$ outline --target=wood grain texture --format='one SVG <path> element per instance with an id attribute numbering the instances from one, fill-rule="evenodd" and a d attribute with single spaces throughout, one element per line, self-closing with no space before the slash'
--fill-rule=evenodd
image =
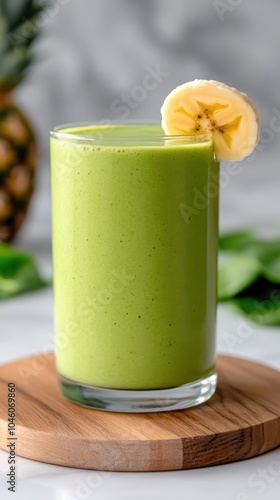
<path id="1" fill-rule="evenodd" d="M 0 448 L 7 450 L 7 382 L 16 382 L 16 417 L 17 455 L 48 463 L 81 468 L 117 471 L 155 471 L 187 469 L 231 462 L 246 459 L 280 446 L 280 372 L 260 364 L 239 358 L 220 356 L 217 363 L 219 377 L 217 393 L 207 403 L 191 409 L 162 413 L 134 414 L 122 414 L 93 410 L 78 406 L 66 400 L 60 392 L 56 379 L 53 353 L 21 359 L 0 367 Z"/>

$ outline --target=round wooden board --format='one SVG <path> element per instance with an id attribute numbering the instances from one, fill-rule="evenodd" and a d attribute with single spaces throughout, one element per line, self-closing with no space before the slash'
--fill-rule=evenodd
<path id="1" fill-rule="evenodd" d="M 218 358 L 218 369 L 219 379 L 217 392 L 206 404 L 190 409 L 164 413 L 132 414 L 122 414 L 93 410 L 75 405 L 64 398 L 57 384 L 53 353 L 21 359 L 0 367 L 0 448 L 7 450 L 7 403 L 8 382 L 14 382 L 16 386 L 16 453 L 21 456 L 46 463 L 82 468 L 115 471 L 155 471 L 187 469 L 231 462 L 246 459 L 263 453 L 280 445 L 280 373 L 266 366 L 243 359 L 224 356 Z"/>

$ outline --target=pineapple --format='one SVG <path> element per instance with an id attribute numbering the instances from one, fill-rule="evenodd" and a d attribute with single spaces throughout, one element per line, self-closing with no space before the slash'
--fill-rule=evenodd
<path id="1" fill-rule="evenodd" d="M 24 221 L 34 186 L 34 177 L 37 160 L 36 143 L 34 134 L 28 121 L 20 109 L 13 104 L 12 97 L 12 91 L 22 80 L 31 61 L 30 46 L 38 34 L 38 30 L 36 26 L 36 18 L 46 4 L 35 0 L 0 0 L 0 7 L 0 241 L 11 241 Z"/>

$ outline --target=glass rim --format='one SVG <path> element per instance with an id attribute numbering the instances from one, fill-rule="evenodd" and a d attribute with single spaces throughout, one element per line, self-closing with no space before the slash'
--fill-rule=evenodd
<path id="1" fill-rule="evenodd" d="M 134 121 L 128 121 L 108 120 L 107 122 L 103 120 L 104 121 L 91 121 L 67 123 L 55 126 L 50 131 L 50 138 L 60 139 L 91 142 L 105 142 L 116 143 L 121 141 L 130 142 L 161 142 L 172 141 L 203 142 L 210 142 L 211 139 L 207 133 L 201 133 L 201 132 L 181 134 L 167 135 L 166 136 L 162 130 L 162 135 L 149 135 L 143 136 L 139 135 L 131 136 L 127 136 L 123 135 L 111 137 L 102 135 L 102 129 L 117 126 L 123 127 L 130 126 L 136 126 L 140 127 L 151 126 L 161 126 L 160 121 L 148 121 L 144 120 Z M 97 132 L 96 136 L 92 135 L 80 134 L 71 133 L 71 129 L 86 128 L 96 127 L 99 126 L 99 132 Z"/>

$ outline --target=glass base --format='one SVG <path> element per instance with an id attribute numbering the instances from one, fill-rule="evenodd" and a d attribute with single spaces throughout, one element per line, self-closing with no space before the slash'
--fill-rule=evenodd
<path id="1" fill-rule="evenodd" d="M 114 412 L 137 413 L 158 412 L 185 409 L 201 404 L 208 400 L 215 392 L 217 384 L 217 374 L 214 372 L 207 377 L 175 388 L 159 390 L 120 390 L 101 388 L 79 383 L 65 377 L 59 374 L 59 382 L 63 395 L 73 402 L 81 405 L 95 409 Z"/>

